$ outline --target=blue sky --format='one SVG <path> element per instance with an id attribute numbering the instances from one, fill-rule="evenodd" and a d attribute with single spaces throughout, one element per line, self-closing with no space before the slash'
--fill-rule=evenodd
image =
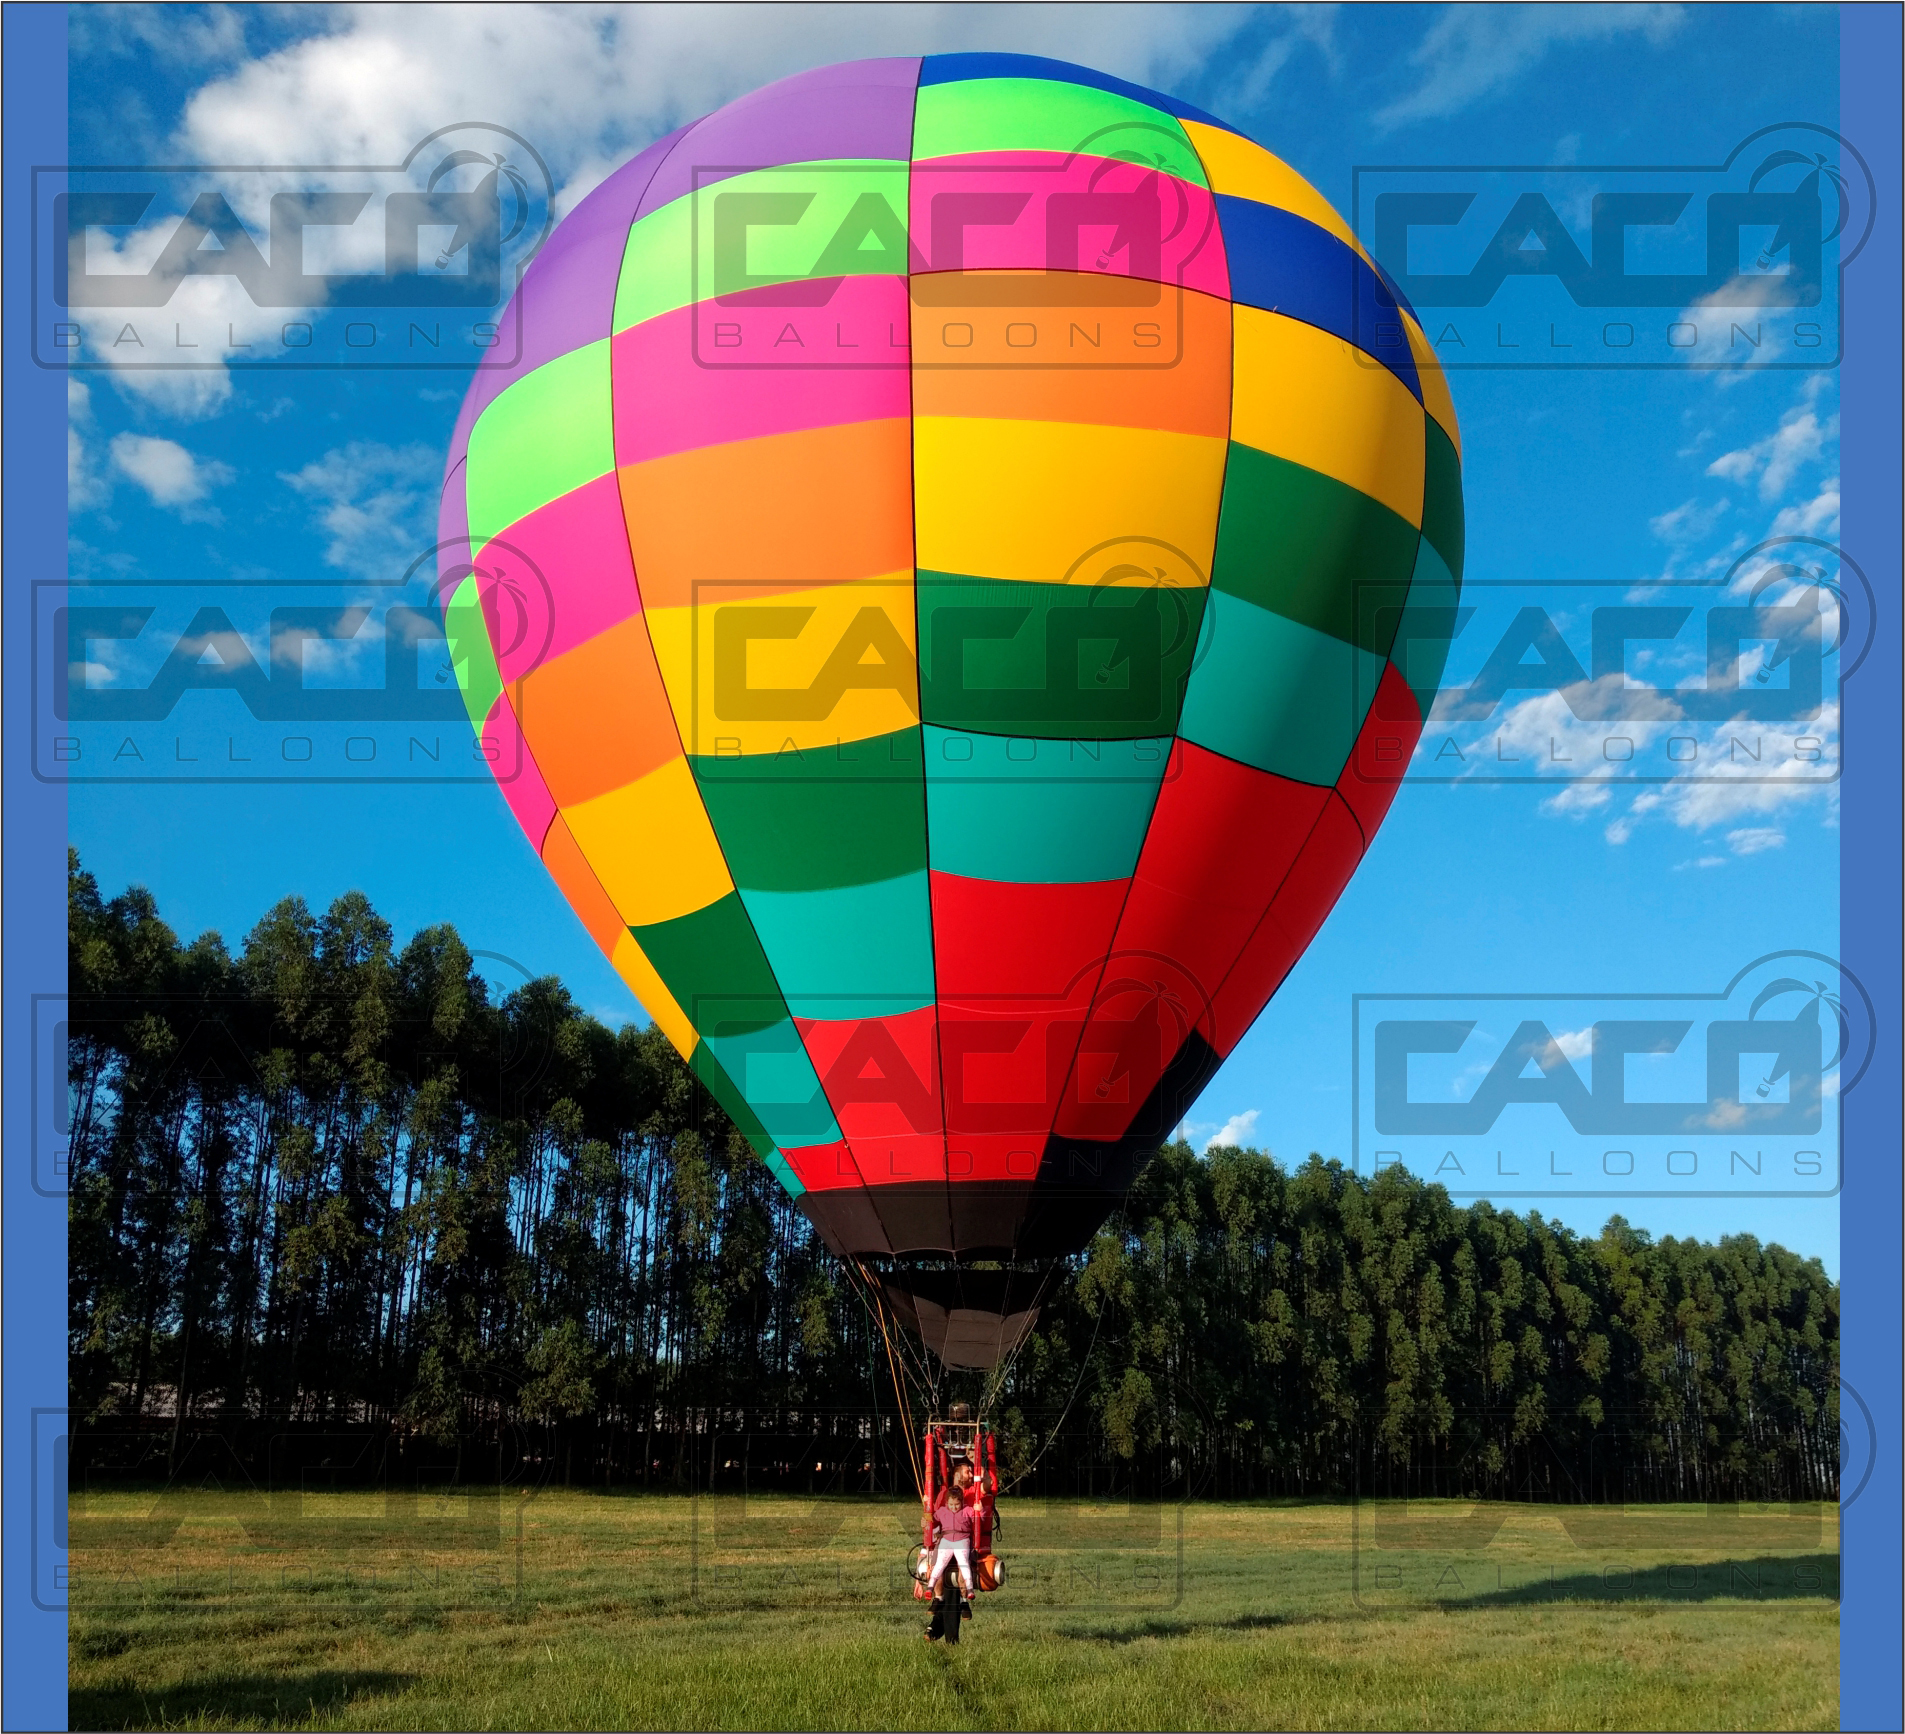
<path id="1" fill-rule="evenodd" d="M 1837 13 L 1827 8 L 774 8 L 742 22 L 733 10 L 321 9 L 75 12 L 71 88 L 74 163 L 392 161 L 436 126 L 480 116 L 529 137 L 553 170 L 560 210 L 658 133 L 786 72 L 858 55 L 998 47 L 1082 60 L 1212 108 L 1289 160 L 1344 210 L 1358 164 L 1713 164 L 1762 126 L 1837 122 Z M 1586 1022 L 1625 995 L 1711 993 L 1768 952 L 1839 953 L 1837 794 L 1829 773 L 1786 782 L 1573 783 L 1551 773 L 1503 783 L 1472 773 L 1409 785 L 1324 932 L 1193 1112 L 1192 1134 L 1255 1143 L 1286 1159 L 1351 1153 L 1353 995 L 1601 995 Z M 76 373 L 69 400 L 73 578 L 168 585 L 194 609 L 302 581 L 329 598 L 394 585 L 431 540 L 437 477 L 464 384 L 458 376 L 370 372 Z M 1519 606 L 1552 595 L 1556 625 L 1584 650 L 1591 603 L 1661 601 L 1663 578 L 1720 583 L 1737 556 L 1774 535 L 1837 536 L 1836 376 L 1830 371 L 1558 371 L 1521 366 L 1452 376 L 1464 436 L 1469 576 Z M 400 932 L 450 919 L 476 949 L 567 981 L 581 1002 L 612 1022 L 643 1015 L 557 894 L 489 783 L 178 784 L 144 761 L 133 782 L 73 785 L 70 833 L 108 893 L 142 881 L 185 934 L 216 927 L 235 943 L 273 900 L 294 891 L 315 905 L 361 887 Z M 1606 1187 L 1590 1198 L 1517 1199 L 1591 1232 L 1614 1209 L 1658 1233 L 1752 1232 L 1837 1265 L 1838 1203 L 1721 1188 L 1702 1196 L 1625 1199 Z M 176 714 L 176 754 L 242 756 L 261 742 L 232 695 L 192 694 Z M 1541 696 L 1517 695 L 1490 731 L 1599 751 L 1600 736 Z M 1611 179 L 1554 180 L 1554 204 L 1587 247 L 1580 201 Z M 310 683 L 353 681 L 317 649 Z M 1671 652 L 1650 673 L 1666 687 L 1685 676 Z"/>

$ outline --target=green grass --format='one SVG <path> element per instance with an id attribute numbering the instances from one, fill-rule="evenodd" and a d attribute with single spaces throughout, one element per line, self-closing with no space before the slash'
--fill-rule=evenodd
<path id="1" fill-rule="evenodd" d="M 499 1497 L 95 1493 L 72 1503 L 70 1702 L 73 1727 L 517 1728 L 1178 1728 L 1830 1728 L 1838 1723 L 1837 1511 L 1558 1508 L 1450 1502 L 1099 1507 L 1007 1501 L 1001 1549 L 1013 1572 L 1005 1590 L 984 1598 L 959 1647 L 928 1646 L 903 1574 L 916 1508 L 889 1501 L 545 1492 L 527 1499 L 507 1490 Z"/>

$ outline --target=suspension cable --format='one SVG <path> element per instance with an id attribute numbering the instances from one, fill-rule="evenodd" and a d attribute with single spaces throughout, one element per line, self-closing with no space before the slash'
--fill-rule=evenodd
<path id="1" fill-rule="evenodd" d="M 929 1405 L 937 1401 L 938 1377 L 923 1352 L 916 1353 L 909 1335 L 891 1318 L 891 1311 L 884 1298 L 884 1290 L 877 1276 L 855 1260 L 861 1280 L 872 1296 L 871 1306 L 882 1323 L 883 1332 L 889 1332 L 889 1346 L 925 1395 Z"/>
<path id="2" fill-rule="evenodd" d="M 914 1480 L 919 1498 L 924 1502 L 925 1492 L 919 1464 L 913 1454 L 912 1445 L 913 1422 L 893 1338 L 886 1316 L 887 1309 L 875 1281 L 857 1259 L 844 1260 L 847 1269 L 856 1279 L 854 1285 L 858 1296 L 880 1334 L 893 1386 L 909 1470 Z"/>
<path id="3" fill-rule="evenodd" d="M 880 1333 L 900 1418 L 908 1436 L 907 1460 L 920 1498 L 924 1501 L 925 1491 L 919 1463 L 913 1455 L 911 1436 L 915 1425 L 907 1395 L 909 1379 L 918 1383 L 931 1413 L 939 1395 L 939 1379 L 926 1362 L 911 1353 L 912 1345 L 906 1333 L 889 1322 L 889 1311 L 878 1279 L 859 1259 L 850 1256 L 841 1260 L 867 1313 Z M 1081 1392 L 1109 1306 L 1109 1300 L 1098 1309 L 1092 1335 L 1071 1392 L 1054 1426 L 1026 1468 L 1001 1486 L 1000 1492 L 1011 1492 L 1028 1478 L 1054 1444 Z M 1002 1394 L 1006 1382 L 1033 1335 L 1029 1328 L 1010 1352 L 987 1375 L 976 1410 L 976 1419 L 983 1422 Z M 1040 1281 L 1032 1306 L 1041 1306 L 1058 1273 L 1055 1267 Z"/>
<path id="4" fill-rule="evenodd" d="M 906 1453 L 909 1469 L 915 1482 L 917 1494 L 923 1504 L 926 1497 L 920 1462 L 913 1452 L 914 1425 L 899 1369 L 899 1362 L 894 1352 L 890 1333 L 883 1312 L 877 1315 L 886 1349 L 888 1364 L 903 1427 Z"/>

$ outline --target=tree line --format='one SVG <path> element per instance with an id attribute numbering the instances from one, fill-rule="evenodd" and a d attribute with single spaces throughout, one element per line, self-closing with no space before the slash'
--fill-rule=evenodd
<path id="1" fill-rule="evenodd" d="M 76 1445 L 136 1430 L 176 1451 L 187 1436 L 301 1426 L 369 1430 L 479 1477 L 505 1437 L 574 1482 L 710 1485 L 755 1450 L 762 1473 L 811 1457 L 837 1487 L 907 1487 L 901 1414 L 880 1334 L 857 1287 L 656 1027 L 608 1029 L 551 977 L 495 992 L 451 925 L 428 926 L 404 944 L 355 891 L 319 913 L 287 897 L 232 949 L 215 933 L 182 942 L 140 886 L 109 899 L 69 856 L 69 1369 Z M 1616 1216 L 1597 1237 L 1449 1196 L 1394 1167 L 1367 1178 L 1316 1155 L 1288 1170 L 1257 1149 L 1163 1147 L 1117 1218 L 1063 1271 L 994 1400 L 1007 1472 L 1029 1490 L 1267 1495 L 1490 1495 L 1562 1500 L 1817 1500 L 1838 1494 L 1838 1293 L 1820 1263 L 1748 1237 L 1656 1240 Z M 977 1396 L 976 1380 L 951 1380 L 941 1395 Z"/>

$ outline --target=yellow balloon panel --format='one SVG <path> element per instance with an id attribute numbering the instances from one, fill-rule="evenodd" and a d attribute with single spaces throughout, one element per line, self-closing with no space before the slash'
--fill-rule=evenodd
<path id="1" fill-rule="evenodd" d="M 1377 500 L 1417 527 L 1421 524 L 1425 439 L 1422 407 L 1396 375 L 1337 336 L 1284 316 L 1241 305 L 1234 308 L 1236 355 L 1232 437 L 1242 443 L 1338 480 Z"/>
<path id="2" fill-rule="evenodd" d="M 1291 166 L 1267 150 L 1239 134 L 1186 119 L 1183 124 L 1202 160 L 1213 193 L 1240 197 L 1284 209 L 1317 225 L 1368 258 L 1347 224 L 1318 190 Z"/>
<path id="3" fill-rule="evenodd" d="M 915 456 L 919 567 L 976 577 L 1047 583 L 1096 582 L 1097 569 L 1080 563 L 1089 552 L 1113 541 L 1148 537 L 1180 549 L 1201 574 L 1210 572 L 1227 447 L 1223 439 L 1159 430 L 1057 422 L 923 417 L 916 424 Z"/>
<path id="4" fill-rule="evenodd" d="M 866 739 L 914 726 L 919 721 L 915 586 L 912 570 L 791 593 L 769 584 L 724 586 L 718 602 L 651 612 L 646 618 L 685 752 L 694 757 L 768 754 Z"/>
<path id="5" fill-rule="evenodd" d="M 563 814 L 578 845 L 625 923 L 639 927 L 676 918 L 711 904 L 734 888 L 687 760 L 677 758 L 635 782 L 566 810 Z"/>

